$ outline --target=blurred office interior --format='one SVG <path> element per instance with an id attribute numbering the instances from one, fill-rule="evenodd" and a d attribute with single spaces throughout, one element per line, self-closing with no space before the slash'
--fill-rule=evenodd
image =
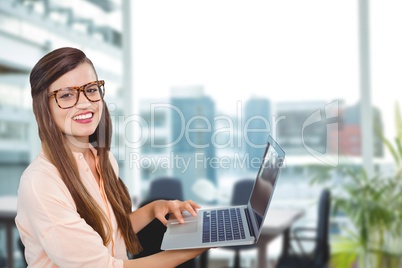
<path id="1" fill-rule="evenodd" d="M 82 49 L 93 62 L 100 78 L 106 81 L 106 102 L 111 112 L 114 129 L 112 150 L 118 161 L 121 175 L 132 195 L 135 206 L 147 196 L 150 183 L 156 178 L 167 176 L 177 178 L 182 182 L 185 199 L 192 199 L 201 204 L 220 205 L 229 204 L 233 185 L 238 179 L 255 177 L 268 134 L 274 136 L 287 153 L 286 164 L 282 171 L 271 206 L 282 209 L 304 209 L 304 216 L 295 225 L 313 225 L 316 220 L 316 202 L 322 189 L 343 183 L 343 176 L 335 170 L 341 166 L 363 167 L 370 174 L 392 175 L 396 168 L 392 156 L 383 143 L 381 135 L 391 141 L 397 134 L 395 111 L 401 104 L 402 39 L 400 35 L 402 3 L 390 0 L 380 1 L 322 1 L 316 0 L 296 1 L 196 1 L 79 0 L 67 1 L 45 0 L 0 0 L 0 171 L 0 197 L 16 197 L 21 174 L 40 150 L 36 122 L 32 111 L 29 80 L 30 70 L 43 55 L 57 47 L 72 46 Z M 311 166 L 332 168 L 331 179 L 325 184 L 311 185 Z M 0 224 L 0 258 L 7 258 L 5 228 Z M 331 233 L 342 233 L 343 215 L 333 215 Z M 22 265 L 17 243 L 18 233 L 14 228 L 14 255 L 18 265 Z M 230 260 L 232 252 L 211 253 L 211 258 Z M 269 258 L 275 259 L 281 251 L 278 245 L 270 248 Z M 248 257 L 252 264 L 257 255 L 252 252 Z"/>

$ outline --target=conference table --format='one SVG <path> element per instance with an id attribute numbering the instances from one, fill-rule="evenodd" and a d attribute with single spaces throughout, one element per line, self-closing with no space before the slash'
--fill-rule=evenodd
<path id="1" fill-rule="evenodd" d="M 285 244 L 287 242 L 289 237 L 291 228 L 294 222 L 296 221 L 304 215 L 304 210 L 300 209 L 290 208 L 283 209 L 275 208 L 271 208 L 268 213 L 264 222 L 263 227 L 259 240 L 257 244 L 258 250 L 258 268 L 267 268 L 267 251 L 269 251 L 269 242 L 281 235 L 283 235 L 283 240 Z M 284 244 L 284 248 L 289 245 Z"/>

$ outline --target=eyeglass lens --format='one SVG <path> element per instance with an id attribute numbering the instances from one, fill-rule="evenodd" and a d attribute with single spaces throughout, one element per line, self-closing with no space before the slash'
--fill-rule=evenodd
<path id="1" fill-rule="evenodd" d="M 60 107 L 65 108 L 71 107 L 75 105 L 77 103 L 79 96 L 79 92 L 82 91 L 78 88 L 74 88 L 68 87 L 57 92 L 56 97 L 58 103 Z M 82 90 L 87 99 L 93 102 L 95 102 L 101 100 L 103 96 L 104 88 L 103 90 L 103 85 L 99 85 L 95 83 L 94 84 L 90 84 L 88 85 Z"/>

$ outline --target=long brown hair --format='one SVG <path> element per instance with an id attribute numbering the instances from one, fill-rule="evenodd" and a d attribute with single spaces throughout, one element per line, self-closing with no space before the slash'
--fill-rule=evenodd
<path id="1" fill-rule="evenodd" d="M 106 216 L 84 186 L 79 175 L 78 167 L 71 151 L 65 141 L 65 135 L 57 126 L 52 117 L 49 106 L 48 91 L 51 84 L 63 75 L 83 63 L 88 63 L 95 69 L 92 63 L 80 49 L 66 47 L 57 49 L 49 53 L 39 60 L 32 70 L 30 75 L 31 93 L 33 101 L 33 109 L 38 125 L 39 134 L 44 152 L 60 173 L 62 179 L 69 190 L 73 198 L 80 216 L 102 237 L 105 246 L 109 243 L 112 235 L 105 226 L 109 224 Z M 135 254 L 141 251 L 141 246 L 131 224 L 129 216 L 132 204 L 128 190 L 121 179 L 117 177 L 109 160 L 109 156 L 112 132 L 112 126 L 109 112 L 105 103 L 98 127 L 90 137 L 90 141 L 96 149 L 99 157 L 100 171 L 104 180 L 104 185 L 106 194 L 115 214 L 119 230 L 124 239 L 127 248 L 130 253 Z"/>

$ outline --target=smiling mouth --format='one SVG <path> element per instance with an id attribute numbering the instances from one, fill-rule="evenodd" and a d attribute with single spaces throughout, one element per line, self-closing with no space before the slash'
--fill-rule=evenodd
<path id="1" fill-rule="evenodd" d="M 72 119 L 76 121 L 78 120 L 82 120 L 89 119 L 93 117 L 93 113 L 86 113 L 88 114 L 84 114 L 78 115 L 73 117 Z"/>

